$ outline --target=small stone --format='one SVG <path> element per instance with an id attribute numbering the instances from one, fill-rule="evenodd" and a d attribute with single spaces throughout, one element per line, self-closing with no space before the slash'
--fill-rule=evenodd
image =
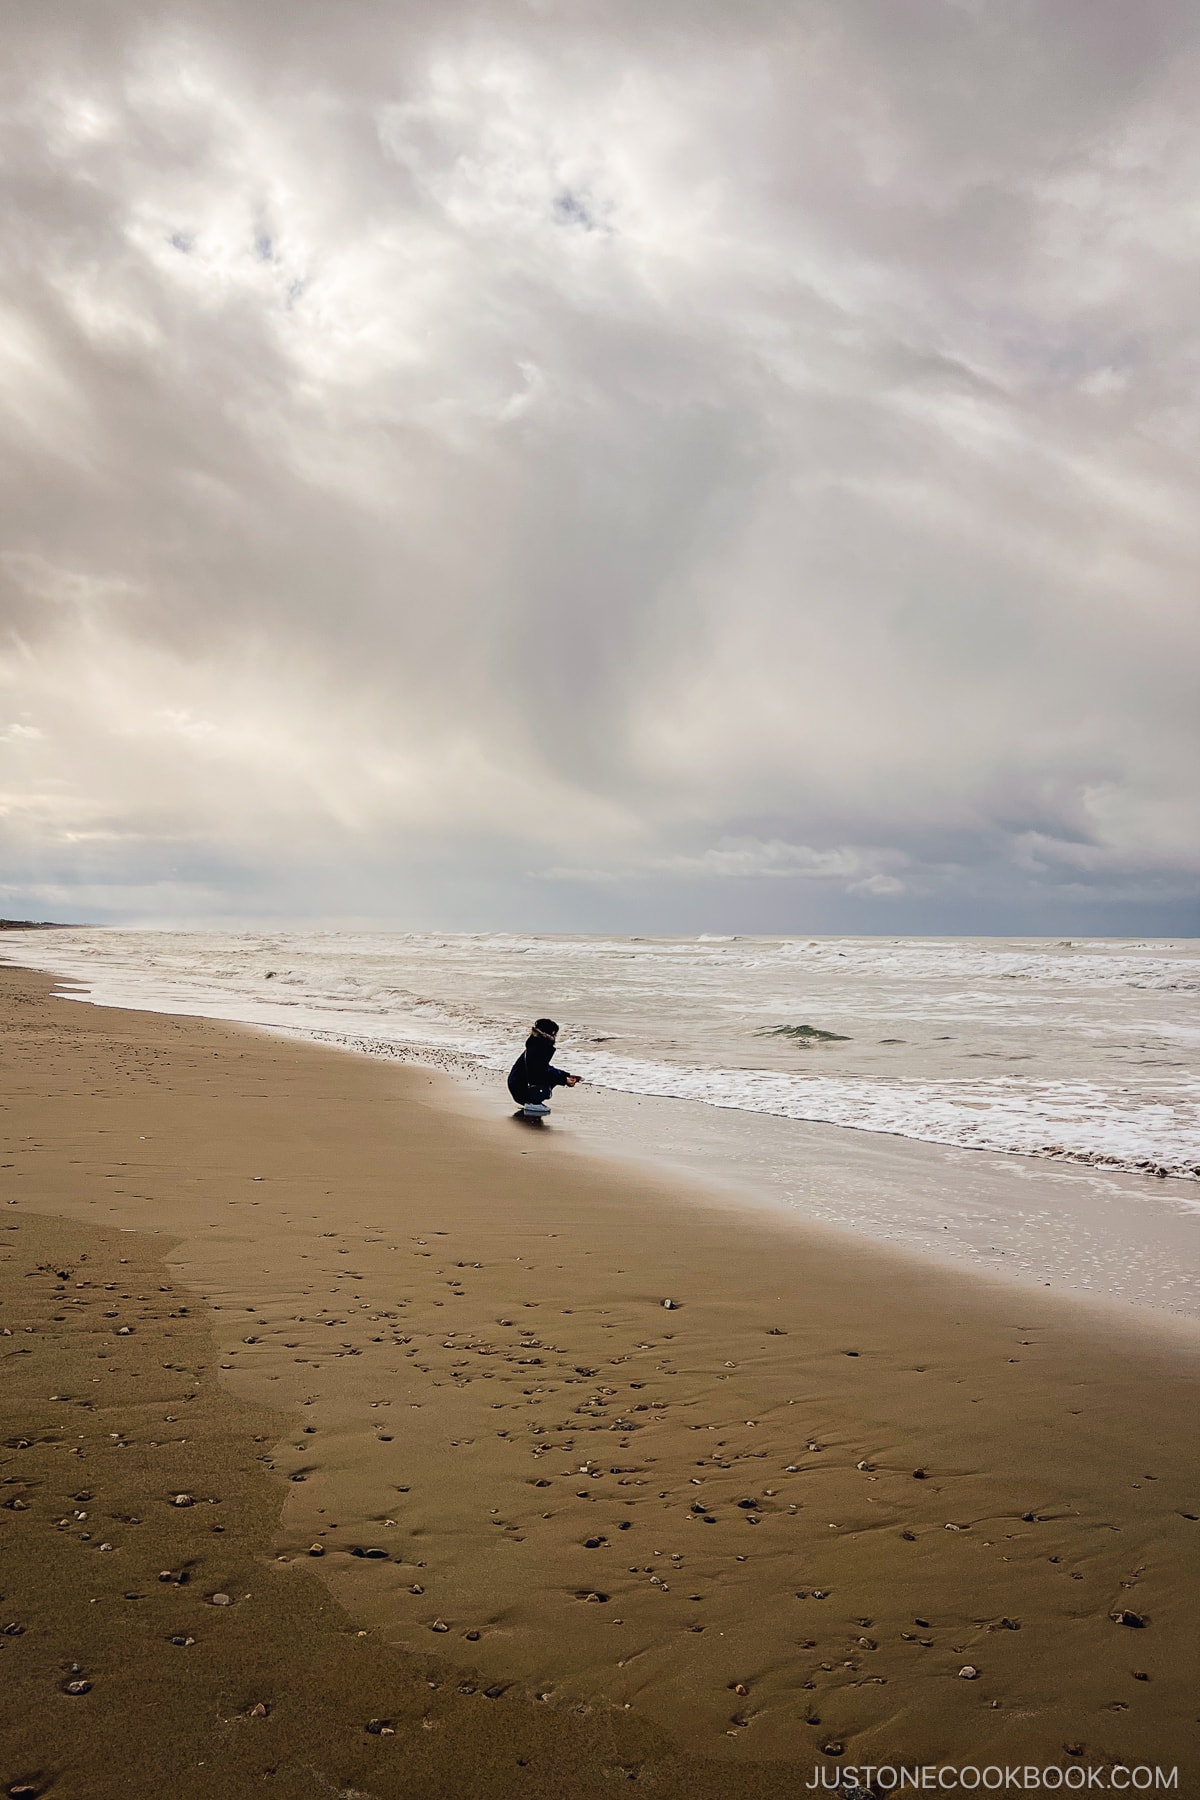
<path id="1" fill-rule="evenodd" d="M 173 1635 L 169 1640 L 172 1645 L 178 1647 L 190 1647 L 195 1641 L 192 1637 L 181 1635 Z"/>
<path id="2" fill-rule="evenodd" d="M 431 1630 L 438 1633 L 445 1633 L 449 1631 L 450 1627 L 444 1620 L 438 1618 L 432 1623 Z"/>
<path id="3" fill-rule="evenodd" d="M 118 1328 L 116 1335 L 132 1335 L 132 1328 L 128 1326 Z"/>
<path id="4" fill-rule="evenodd" d="M 210 1598 L 210 1602 L 213 1606 L 224 1607 L 232 1604 L 232 1598 L 228 1594 L 222 1593 L 214 1593 Z"/>
<path id="5" fill-rule="evenodd" d="M 747 1687 L 744 1683 L 739 1682 L 734 1684 L 733 1690 L 738 1697 L 746 1697 L 749 1691 Z"/>
<path id="6" fill-rule="evenodd" d="M 1122 1625 L 1133 1628 L 1144 1628 L 1147 1622 L 1144 1616 L 1127 1609 L 1123 1609 L 1117 1613 L 1113 1615 L 1114 1621 Z"/>
<path id="7" fill-rule="evenodd" d="M 91 1691 L 92 1683 L 86 1680 L 74 1680 L 65 1684 L 63 1692 L 71 1696 L 82 1696 Z"/>
<path id="8" fill-rule="evenodd" d="M 388 1553 L 385 1549 L 377 1547 L 371 1547 L 366 1549 L 363 1553 L 367 1559 L 376 1560 L 387 1559 Z"/>
<path id="9" fill-rule="evenodd" d="M 188 1507 L 194 1504 L 194 1498 L 190 1495 L 185 1493 L 177 1494 L 172 1497 L 172 1504 L 178 1507 Z"/>
<path id="10" fill-rule="evenodd" d="M 672 1299 L 668 1298 L 661 1302 L 663 1308 L 667 1310 L 673 1310 L 677 1309 L 678 1303 Z"/>
<path id="11" fill-rule="evenodd" d="M 366 1723 L 365 1730 L 370 1734 L 379 1736 L 395 1734 L 395 1726 L 390 1720 L 378 1719 L 372 1719 Z"/>
<path id="12" fill-rule="evenodd" d="M 968 1664 L 962 1667 L 958 1672 L 958 1678 L 968 1680 L 974 1680 L 978 1678 L 980 1672 L 974 1665 Z"/>
<path id="13" fill-rule="evenodd" d="M 325 1553 L 325 1547 L 318 1543 L 314 1543 L 308 1550 L 309 1557 L 322 1557 Z"/>
<path id="14" fill-rule="evenodd" d="M 1141 1681 L 1147 1681 L 1150 1679 L 1148 1672 L 1140 1670 L 1133 1670 L 1131 1673 L 1134 1679 Z"/>
<path id="15" fill-rule="evenodd" d="M 927 1478 L 927 1471 L 923 1468 L 918 1468 L 913 1471 L 913 1478 L 922 1480 Z"/>
<path id="16" fill-rule="evenodd" d="M 822 1753 L 826 1755 L 835 1757 L 840 1756 L 844 1753 L 844 1745 L 841 1741 L 832 1740 L 822 1745 Z"/>
<path id="17" fill-rule="evenodd" d="M 413 1594 L 418 1596 L 423 1595 L 424 1589 L 422 1585 L 418 1584 L 413 1584 L 409 1591 Z"/>
<path id="18" fill-rule="evenodd" d="M 104 1542 L 99 1545 L 98 1548 L 100 1552 L 109 1552 L 113 1551 L 114 1547 L 112 1543 Z"/>
<path id="19" fill-rule="evenodd" d="M 264 1718 L 269 1715 L 269 1708 L 265 1703 L 259 1702 L 250 1709 L 249 1717 Z"/>
<path id="20" fill-rule="evenodd" d="M 476 1642 L 480 1640 L 481 1634 L 477 1629 L 472 1629 L 467 1631 L 464 1635 L 467 1641 Z"/>

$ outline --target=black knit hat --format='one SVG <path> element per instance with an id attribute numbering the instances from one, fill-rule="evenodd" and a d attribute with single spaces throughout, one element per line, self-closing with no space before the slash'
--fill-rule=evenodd
<path id="1" fill-rule="evenodd" d="M 559 1030 L 558 1024 L 553 1020 L 546 1018 L 535 1019 L 533 1030 L 548 1036 L 556 1036 Z"/>

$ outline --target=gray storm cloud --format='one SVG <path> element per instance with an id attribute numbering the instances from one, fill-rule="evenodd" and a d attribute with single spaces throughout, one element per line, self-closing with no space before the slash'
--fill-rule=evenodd
<path id="1" fill-rule="evenodd" d="M 1200 69 L 1192 5 L 1110 0 L 839 0 L 839 4 L 390 6 L 353 3 L 273 7 L 44 4 L 9 21 L 0 151 L 0 608 L 0 901 L 7 912 L 133 919 L 353 915 L 422 923 L 661 929 L 1195 929 L 1200 849 L 1196 595 L 1200 556 L 1195 85 Z"/>

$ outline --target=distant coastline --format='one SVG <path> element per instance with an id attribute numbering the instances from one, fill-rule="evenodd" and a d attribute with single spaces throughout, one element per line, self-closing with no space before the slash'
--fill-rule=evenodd
<path id="1" fill-rule="evenodd" d="M 0 919 L 0 931 L 17 931 L 51 929 L 83 929 L 83 927 L 65 922 Z"/>

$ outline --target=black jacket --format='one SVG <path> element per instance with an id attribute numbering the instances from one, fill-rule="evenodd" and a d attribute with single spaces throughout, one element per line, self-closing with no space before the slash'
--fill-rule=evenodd
<path id="1" fill-rule="evenodd" d="M 526 1042 L 525 1048 L 512 1067 L 508 1079 L 508 1087 L 511 1095 L 518 1103 L 523 1104 L 568 1081 L 568 1074 L 552 1065 L 550 1059 L 556 1046 L 550 1039 L 539 1033 L 531 1033 Z"/>

